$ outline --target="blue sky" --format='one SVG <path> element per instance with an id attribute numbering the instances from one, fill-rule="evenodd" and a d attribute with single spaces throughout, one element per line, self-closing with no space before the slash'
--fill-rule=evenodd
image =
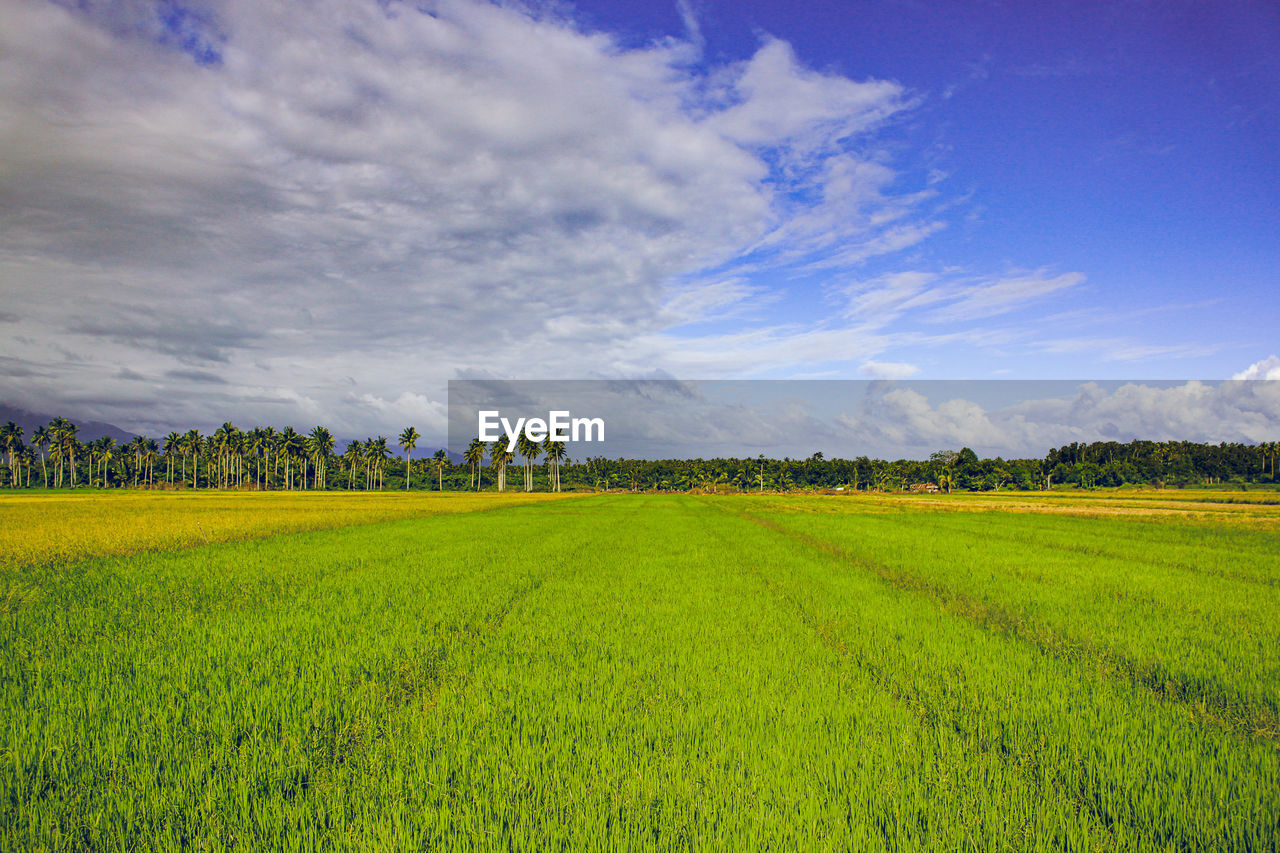
<path id="1" fill-rule="evenodd" d="M 587 2 L 527 5 L 448 0 L 412 4 L 317 0 L 308 3 L 0 0 L 0 211 L 0 400 L 150 432 L 217 423 L 329 424 L 343 434 L 386 433 L 410 424 L 443 435 L 445 385 L 451 378 L 675 378 L 1158 379 L 1280 378 L 1280 8 L 1270 3 Z"/>
<path id="2" fill-rule="evenodd" d="M 1224 377 L 1275 348 L 1280 296 L 1280 7 L 1263 3 L 973 3 L 701 3 L 684 7 L 695 17 L 709 62 L 741 61 L 758 49 L 761 32 L 786 41 L 810 67 L 859 79 L 882 78 L 899 82 L 921 103 L 884 135 L 905 189 L 927 185 L 932 172 L 943 203 L 955 203 L 944 228 L 918 247 L 917 266 L 933 270 L 959 266 L 980 276 L 1027 268 L 1082 272 L 1087 278 L 1066 301 L 1032 306 L 1020 319 L 1059 342 L 1047 352 L 1021 353 L 1012 367 L 1005 349 L 938 352 L 920 359 L 930 376 L 953 378 L 1012 374 L 1048 377 Z M 587 21 L 640 42 L 688 31 L 677 7 L 642 3 L 578 3 Z M 820 311 L 820 278 L 788 301 L 797 315 Z M 863 266 L 863 275 L 894 272 L 907 260 L 897 254 Z M 891 355 L 911 361 L 910 347 Z"/>

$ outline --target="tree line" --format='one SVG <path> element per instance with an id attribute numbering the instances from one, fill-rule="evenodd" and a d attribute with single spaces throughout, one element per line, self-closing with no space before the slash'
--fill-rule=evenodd
<path id="1" fill-rule="evenodd" d="M 0 485 L 16 488 L 166 488 L 288 490 L 384 490 L 388 488 L 452 490 L 508 489 L 507 470 L 517 463 L 523 491 L 582 489 L 645 491 L 785 491 L 804 488 L 867 491 L 1037 490 L 1065 484 L 1088 488 L 1133 484 L 1156 485 L 1276 483 L 1280 441 L 1255 444 L 1135 441 L 1075 443 L 1050 450 L 1043 459 L 980 458 L 970 449 L 938 451 L 924 460 L 825 457 L 820 451 L 805 459 L 731 458 L 646 460 L 593 457 L 573 463 L 564 442 L 534 442 L 522 433 L 510 452 L 503 441 L 488 443 L 473 439 L 458 465 L 441 449 L 428 459 L 412 459 L 421 435 L 409 426 L 393 442 L 383 435 L 349 442 L 340 453 L 329 430 L 319 425 L 307 433 L 267 426 L 242 430 L 227 422 L 207 436 L 194 429 L 157 439 L 139 435 L 123 444 L 108 436 L 81 442 L 77 425 L 61 416 L 33 430 L 30 436 L 12 420 L 0 428 Z"/>

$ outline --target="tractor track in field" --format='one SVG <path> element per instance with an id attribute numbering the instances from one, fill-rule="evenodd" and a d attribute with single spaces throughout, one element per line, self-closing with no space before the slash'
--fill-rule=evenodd
<path id="1" fill-rule="evenodd" d="M 1271 578 L 1231 571 L 1198 567 L 1182 561 L 1162 559 L 1145 555 L 1119 552 L 1100 546 L 1038 539 L 985 529 L 978 531 L 950 526 L 940 519 L 922 514 L 912 516 L 912 524 L 921 522 L 957 535 L 985 539 L 994 539 L 1016 545 L 1043 547 L 1092 557 L 1096 556 L 1177 570 L 1200 577 L 1214 577 L 1239 582 L 1265 586 L 1280 587 L 1280 576 Z M 1132 541 L 1134 537 L 1124 537 Z"/>
<path id="2" fill-rule="evenodd" d="M 852 647 L 839 635 L 833 622 L 819 618 L 798 599 L 754 565 L 747 564 L 742 567 L 764 587 L 767 593 L 785 610 L 790 612 L 824 646 L 834 653 L 842 665 L 850 666 L 864 673 L 895 701 L 919 717 L 922 725 L 941 724 L 961 738 L 981 737 L 980 733 L 960 725 L 952 718 L 946 718 L 923 696 L 894 679 L 888 669 Z M 1075 788 L 1050 781 L 1050 786 L 1096 820 L 1098 828 L 1107 832 L 1119 819 L 1105 809 L 1095 791 Z M 999 761 L 1013 772 L 1018 772 L 1016 755 L 1010 752 L 1004 744 L 993 738 L 990 747 L 999 753 Z M 750 521 L 757 521 L 743 513 L 727 510 Z M 1125 822 L 1131 831 L 1139 832 L 1138 826 Z"/>
<path id="3" fill-rule="evenodd" d="M 1207 720 L 1231 732 L 1265 742 L 1280 743 L 1280 713 L 1270 708 L 1253 708 L 1242 712 L 1243 700 L 1222 685 L 1208 680 L 1193 681 L 1170 672 L 1162 666 L 1140 663 L 1114 651 L 1062 635 L 1047 624 L 1009 611 L 927 580 L 914 573 L 860 557 L 829 541 L 796 531 L 747 511 L 718 507 L 721 511 L 731 514 L 818 551 L 870 572 L 897 589 L 924 596 L 935 602 L 945 612 L 963 618 L 986 630 L 1030 644 L 1045 654 L 1072 663 L 1083 664 L 1123 679 L 1149 692 L 1158 700 L 1182 708 L 1194 721 Z"/>
<path id="4" fill-rule="evenodd" d="M 574 565 L 572 556 L 518 580 L 499 604 L 449 629 L 446 638 L 439 638 L 432 649 L 423 649 L 423 654 L 410 660 L 397 661 L 384 668 L 376 679 L 383 683 L 383 700 L 393 714 L 408 705 L 435 706 L 440 693 L 447 683 L 462 684 L 469 680 L 474 671 L 475 651 L 502 628 L 511 612 L 523 601 L 536 593 L 556 569 Z M 313 748 L 328 756 L 330 764 L 342 763 L 339 757 L 358 743 L 362 746 L 388 737 L 386 726 L 378 725 L 371 730 L 361 723 L 335 728 L 313 742 Z"/>

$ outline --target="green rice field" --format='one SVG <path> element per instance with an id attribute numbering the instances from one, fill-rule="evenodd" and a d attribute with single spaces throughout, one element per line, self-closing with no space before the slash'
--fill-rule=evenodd
<path id="1" fill-rule="evenodd" d="M 86 501 L 85 522 L 59 504 L 59 524 L 118 524 L 102 556 L 58 545 L 57 531 L 32 531 L 42 548 L 0 562 L 0 850 L 1027 850 L 1280 851 L 1280 505 L 1116 497 L 992 496 L 592 495 L 535 501 L 438 496 L 420 506 L 385 496 L 386 514 L 308 521 L 302 530 L 265 523 L 243 537 L 202 538 L 129 532 L 131 500 L 105 495 Z M 39 525 L 41 497 L 0 518 L 9 541 L 23 538 L 13 519 Z M 260 519 L 274 497 L 253 496 Z"/>

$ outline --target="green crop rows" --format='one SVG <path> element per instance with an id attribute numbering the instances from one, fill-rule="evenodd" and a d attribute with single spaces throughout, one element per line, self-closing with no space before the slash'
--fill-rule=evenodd
<path id="1" fill-rule="evenodd" d="M 9 566 L 0 577 L 0 848 L 70 850 L 273 849 L 1280 850 L 1280 549 L 1270 528 L 1220 530 L 1183 521 L 955 511 L 854 499 L 605 495 L 64 564 Z"/>

